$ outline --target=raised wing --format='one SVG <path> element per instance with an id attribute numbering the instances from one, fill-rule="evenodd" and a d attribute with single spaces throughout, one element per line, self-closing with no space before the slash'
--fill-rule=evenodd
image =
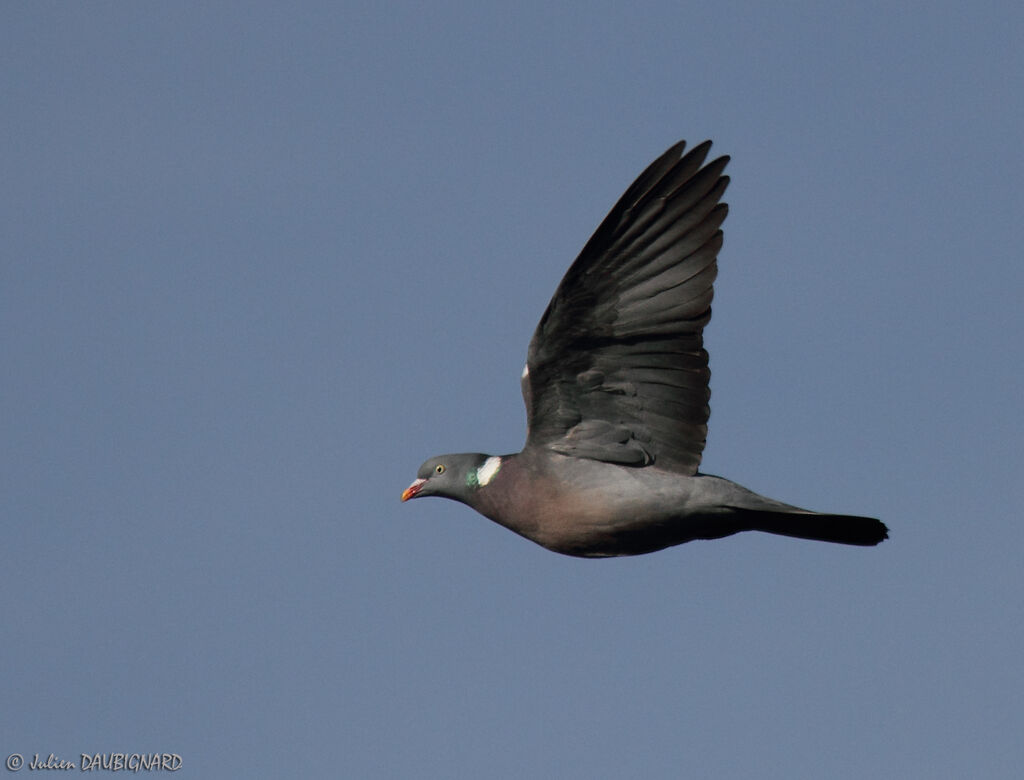
<path id="1" fill-rule="evenodd" d="M 727 206 L 719 202 L 729 182 L 722 174 L 729 157 L 721 157 L 701 168 L 711 146 L 709 140 L 684 155 L 685 142 L 677 143 L 649 166 L 628 189 L 595 232 L 560 283 L 531 340 L 522 386 L 527 412 L 527 447 L 543 447 L 571 456 L 639 466 L 655 463 L 661 468 L 692 474 L 697 471 L 706 439 L 710 372 L 701 334 L 711 315 L 712 288 Z"/>

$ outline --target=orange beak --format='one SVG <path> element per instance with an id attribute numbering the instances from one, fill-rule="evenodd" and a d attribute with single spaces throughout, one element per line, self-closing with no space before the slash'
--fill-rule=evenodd
<path id="1" fill-rule="evenodd" d="M 405 489 L 401 495 L 401 500 L 404 502 L 414 497 L 419 493 L 426 481 L 425 479 L 417 479 Z"/>

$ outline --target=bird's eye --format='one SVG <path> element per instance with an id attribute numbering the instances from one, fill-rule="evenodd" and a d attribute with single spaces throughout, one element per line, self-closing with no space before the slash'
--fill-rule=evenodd
<path id="1" fill-rule="evenodd" d="M 439 475 L 444 473 L 445 471 L 445 466 L 442 464 L 438 464 L 435 468 L 435 473 Z"/>

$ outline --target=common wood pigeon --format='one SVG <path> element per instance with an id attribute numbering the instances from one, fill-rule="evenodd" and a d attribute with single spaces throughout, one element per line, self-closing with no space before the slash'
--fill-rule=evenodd
<path id="1" fill-rule="evenodd" d="M 558 286 L 533 335 L 520 382 L 527 412 L 527 439 L 521 453 L 498 456 L 475 453 L 441 455 L 428 459 L 400 498 L 439 496 L 461 501 L 497 523 L 553 551 L 573 556 L 602 557 L 643 554 L 697 539 L 713 539 L 753 530 L 807 539 L 866 546 L 876 545 L 889 536 L 885 524 L 874 518 L 813 512 L 761 496 L 729 480 L 698 472 L 707 431 L 710 371 L 701 333 L 708 320 L 727 204 L 719 203 L 729 181 L 723 173 L 729 158 L 724 156 L 703 165 L 712 143 L 706 141 L 684 155 L 685 141 L 673 145 L 636 179 L 596 230 Z"/>

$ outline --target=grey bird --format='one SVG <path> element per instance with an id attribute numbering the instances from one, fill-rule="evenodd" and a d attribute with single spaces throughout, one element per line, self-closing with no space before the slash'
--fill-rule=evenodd
<path id="1" fill-rule="evenodd" d="M 725 156 L 703 165 L 712 144 L 708 140 L 686 153 L 682 140 L 653 162 L 626 191 L 594 233 L 559 284 L 532 337 L 521 383 L 527 414 L 527 439 L 521 453 L 497 456 L 469 452 L 429 458 L 400 498 L 439 496 L 462 502 L 495 522 L 552 551 L 582 558 L 644 554 L 697 539 L 716 539 L 744 531 L 760 531 L 806 539 L 865 546 L 876 545 L 888 537 L 888 528 L 875 518 L 810 512 L 757 494 L 729 480 L 698 472 L 707 432 L 710 372 L 702 334 L 708 321 L 727 205 L 720 202 L 728 183 Z"/>

